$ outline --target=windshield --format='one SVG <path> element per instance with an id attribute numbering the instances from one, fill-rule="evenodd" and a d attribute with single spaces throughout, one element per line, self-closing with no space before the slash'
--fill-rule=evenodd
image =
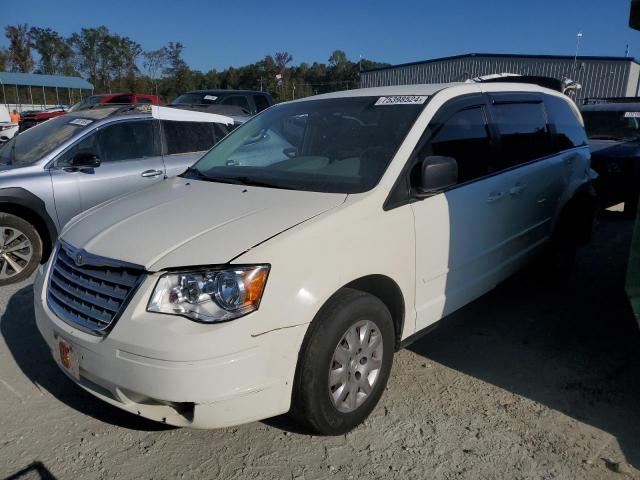
<path id="1" fill-rule="evenodd" d="M 91 106 L 95 105 L 99 103 L 101 98 L 100 96 L 91 96 L 84 99 L 70 107 L 69 112 L 72 112 L 85 109 Z"/>
<path id="2" fill-rule="evenodd" d="M 640 140 L 640 112 L 612 111 L 583 111 L 582 113 L 588 138 L 593 139 L 601 139 L 624 140 L 631 141 Z"/>
<path id="3" fill-rule="evenodd" d="M 240 127 L 211 150 L 186 173 L 189 175 L 206 180 L 300 190 L 341 193 L 355 193 L 367 191 L 376 185 L 406 135 L 424 106 L 426 97 L 409 97 L 418 100 L 414 103 L 389 104 L 379 101 L 390 97 L 351 97 L 347 98 L 305 101 L 275 106 L 265 111 Z"/>
<path id="4" fill-rule="evenodd" d="M 189 93 L 178 96 L 172 103 L 174 105 L 184 104 L 185 105 L 203 105 L 212 104 L 216 103 L 219 97 L 211 93 L 202 92 L 198 93 Z"/>
<path id="5" fill-rule="evenodd" d="M 0 164 L 28 164 L 38 160 L 87 127 L 93 120 L 74 117 L 65 115 L 48 120 L 21 133 L 13 138 L 0 149 Z"/>

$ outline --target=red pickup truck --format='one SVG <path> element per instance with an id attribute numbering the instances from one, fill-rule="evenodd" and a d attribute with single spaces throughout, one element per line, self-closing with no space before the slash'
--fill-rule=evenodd
<path id="1" fill-rule="evenodd" d="M 37 124 L 52 118 L 63 115 L 70 112 L 88 109 L 100 104 L 152 104 L 159 105 L 162 103 L 158 97 L 154 95 L 135 93 L 115 93 L 111 94 L 104 94 L 92 95 L 75 104 L 69 109 L 58 107 L 40 111 L 30 111 L 22 113 L 19 125 L 19 131 L 23 131 Z"/>

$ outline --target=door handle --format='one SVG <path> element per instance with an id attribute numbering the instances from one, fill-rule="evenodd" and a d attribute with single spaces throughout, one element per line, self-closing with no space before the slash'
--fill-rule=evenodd
<path id="1" fill-rule="evenodd" d="M 488 197 L 487 199 L 487 203 L 491 203 L 495 202 L 499 200 L 504 196 L 505 192 L 491 192 Z"/>
<path id="2" fill-rule="evenodd" d="M 512 187 L 509 191 L 510 195 L 514 196 L 522 194 L 522 193 L 526 188 L 526 184 L 516 184 L 516 185 Z"/>
<path id="3" fill-rule="evenodd" d="M 163 174 L 164 173 L 160 170 L 155 170 L 151 169 L 153 170 L 147 170 L 141 173 L 141 176 L 146 178 L 151 177 L 155 177 Z"/>

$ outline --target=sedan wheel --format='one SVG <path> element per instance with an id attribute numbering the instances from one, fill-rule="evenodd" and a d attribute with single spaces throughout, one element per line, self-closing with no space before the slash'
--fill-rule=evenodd
<path id="1" fill-rule="evenodd" d="M 30 264 L 33 256 L 33 247 L 31 242 L 25 233 L 16 228 L 6 227 L 0 227 L 0 280 L 5 280 L 18 275 Z"/>
<path id="2" fill-rule="evenodd" d="M 36 269 L 42 257 L 43 245 L 39 234 L 32 224 L 21 218 L 10 214 L 0 213 L 0 286 L 19 282 L 29 277 Z"/>

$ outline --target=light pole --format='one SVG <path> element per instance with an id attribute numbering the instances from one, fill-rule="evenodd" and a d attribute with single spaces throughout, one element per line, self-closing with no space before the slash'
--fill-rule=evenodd
<path id="1" fill-rule="evenodd" d="M 577 67 L 577 58 L 579 51 L 580 41 L 583 36 L 583 35 L 582 31 L 578 31 L 576 37 L 576 49 L 574 57 L 573 67 L 572 80 L 576 81 Z"/>

